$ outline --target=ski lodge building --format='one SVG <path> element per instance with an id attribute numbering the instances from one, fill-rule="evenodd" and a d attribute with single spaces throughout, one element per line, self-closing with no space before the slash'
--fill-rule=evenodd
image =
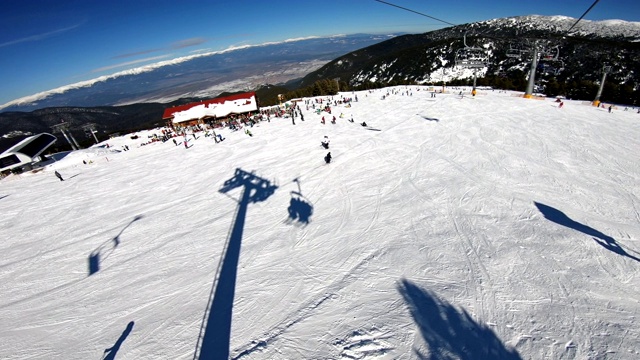
<path id="1" fill-rule="evenodd" d="M 212 125 L 218 122 L 226 121 L 229 117 L 246 114 L 248 115 L 259 110 L 255 92 L 248 92 L 201 101 L 165 109 L 163 118 L 170 127 L 184 127 L 208 123 Z"/>
<path id="2" fill-rule="evenodd" d="M 32 164 L 43 159 L 41 156 L 50 146 L 54 144 L 57 139 L 54 135 L 47 133 L 42 133 L 24 139 L 5 151 L 0 156 L 0 173 L 6 173 L 16 169 L 30 169 Z"/>

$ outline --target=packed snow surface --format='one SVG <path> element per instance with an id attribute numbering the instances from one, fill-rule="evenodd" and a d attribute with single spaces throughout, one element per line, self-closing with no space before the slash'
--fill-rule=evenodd
<path id="1" fill-rule="evenodd" d="M 0 255 L 0 359 L 640 359 L 640 160 L 640 114 L 617 107 L 611 112 L 566 99 L 562 109 L 552 100 L 524 99 L 508 92 L 482 90 L 475 98 L 454 89 L 434 97 L 425 87 L 405 86 L 335 96 L 356 98 L 351 107 L 340 105 L 319 114 L 299 103 L 305 119 L 272 118 L 251 128 L 252 137 L 242 131 L 221 130 L 225 140 L 219 144 L 200 133 L 190 137 L 188 149 L 171 141 L 147 143 L 154 130 L 131 134 L 70 154 L 42 170 L 0 180 Z M 331 140 L 327 151 L 319 145 L 325 135 Z M 334 159 L 329 165 L 322 158 L 330 151 Z M 336 124 L 319 120 L 337 118 Z M 59 182 L 54 169 L 66 179 Z"/>

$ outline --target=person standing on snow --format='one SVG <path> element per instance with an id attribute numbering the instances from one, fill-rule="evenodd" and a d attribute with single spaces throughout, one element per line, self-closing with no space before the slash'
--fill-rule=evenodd
<path id="1" fill-rule="evenodd" d="M 323 141 L 321 143 L 321 147 L 322 145 L 325 149 L 329 149 L 329 141 L 328 136 L 325 135 Z"/>
<path id="2" fill-rule="evenodd" d="M 55 172 L 54 170 L 54 174 L 58 177 L 60 181 L 64 181 L 64 180 L 60 173 L 56 170 Z"/>
<path id="3" fill-rule="evenodd" d="M 332 157 L 330 152 L 328 152 L 326 156 L 325 155 L 324 159 L 327 164 L 331 162 Z"/>

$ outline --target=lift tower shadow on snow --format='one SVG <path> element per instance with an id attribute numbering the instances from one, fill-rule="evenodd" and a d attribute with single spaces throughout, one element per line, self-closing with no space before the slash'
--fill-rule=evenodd
<path id="1" fill-rule="evenodd" d="M 241 169 L 236 169 L 234 176 L 225 182 L 218 192 L 225 194 L 236 188 L 243 188 L 236 210 L 235 218 L 228 235 L 223 256 L 218 267 L 201 327 L 194 358 L 200 360 L 229 359 L 230 351 L 230 341 L 232 318 L 232 313 L 240 251 L 244 225 L 249 204 L 264 201 L 274 193 L 277 187 L 269 181 Z"/>

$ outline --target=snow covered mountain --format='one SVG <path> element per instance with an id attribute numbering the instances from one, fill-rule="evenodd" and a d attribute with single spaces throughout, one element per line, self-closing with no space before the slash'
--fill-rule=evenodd
<path id="1" fill-rule="evenodd" d="M 621 20 L 606 20 L 594 21 L 582 19 L 570 32 L 566 32 L 576 23 L 577 19 L 565 16 L 550 16 L 531 15 L 527 16 L 523 16 L 495 19 L 479 22 L 475 24 L 470 24 L 471 28 L 476 27 L 483 28 L 484 26 L 505 29 L 511 28 L 517 31 L 525 32 L 529 30 L 547 31 L 551 33 L 566 33 L 567 36 L 594 36 L 604 38 L 614 38 L 621 37 L 628 38 L 633 41 L 640 41 L 640 22 L 632 22 Z"/>
<path id="2" fill-rule="evenodd" d="M 0 104 L 0 112 L 29 111 L 50 107 L 86 107 L 120 105 L 149 102 L 167 103 L 182 98 L 192 97 L 213 98 L 224 92 L 243 91 L 256 88 L 264 84 L 276 84 L 299 78 L 318 68 L 327 62 L 345 53 L 388 39 L 390 35 L 354 34 L 319 38 L 310 38 L 251 46 L 244 46 L 227 50 L 189 56 L 121 72 L 91 80 L 66 86 L 42 93 L 16 100 L 6 104 Z"/>
<path id="3" fill-rule="evenodd" d="M 150 140 L 161 128 L 114 138 L 91 148 L 59 155 L 56 162 L 43 169 L 0 179 L 0 293 L 0 359 L 236 360 L 323 359 L 349 360 L 424 359 L 602 359 L 635 360 L 640 358 L 640 210 L 639 113 L 619 107 L 610 112 L 571 99 L 561 108 L 551 100 L 526 100 L 509 91 L 483 91 L 471 98 L 468 88 L 451 88 L 434 96 L 427 86 L 402 86 L 308 99 L 300 104 L 305 120 L 274 117 L 248 128 L 252 133 L 217 129 L 226 139 L 218 144 L 202 133 L 188 134 L 188 146 Z M 327 151 L 319 145 L 325 135 L 331 140 Z M 322 159 L 329 150 L 334 157 L 329 165 Z M 331 113 L 315 111 L 331 103 Z M 336 116 L 336 124 L 319 122 Z"/>
<path id="4" fill-rule="evenodd" d="M 429 83 L 470 84 L 474 70 L 456 66 L 456 54 L 465 48 L 465 34 L 467 46 L 482 49 L 486 52 L 487 66 L 476 70 L 480 84 L 523 91 L 526 85 L 534 45 L 542 50 L 536 76 L 541 87 L 548 87 L 547 94 L 553 96 L 558 95 L 587 100 L 594 100 L 604 65 L 610 66 L 609 83 L 602 96 L 607 100 L 627 104 L 640 104 L 640 33 L 640 23 L 617 20 L 597 21 L 581 21 L 571 31 L 567 32 L 577 19 L 560 16 L 523 16 L 491 20 L 451 27 L 422 34 L 400 36 L 338 58 L 305 77 L 300 84 L 308 86 L 318 80 L 338 78 L 353 87 L 364 88 L 390 84 Z M 522 51 L 519 57 L 509 57 L 511 50 Z"/>

